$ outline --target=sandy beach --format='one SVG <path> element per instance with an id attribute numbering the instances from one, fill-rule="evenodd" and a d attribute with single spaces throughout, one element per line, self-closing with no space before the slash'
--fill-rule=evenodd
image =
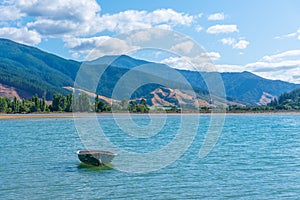
<path id="1" fill-rule="evenodd" d="M 43 118 L 71 118 L 74 116 L 71 114 L 0 114 L 0 120 L 11 119 L 26 119 Z"/>

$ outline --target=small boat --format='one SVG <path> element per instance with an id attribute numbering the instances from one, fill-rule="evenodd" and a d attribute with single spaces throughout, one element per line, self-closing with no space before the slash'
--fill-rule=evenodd
<path id="1" fill-rule="evenodd" d="M 111 162 L 116 155 L 115 153 L 109 151 L 95 150 L 80 150 L 76 152 L 80 161 L 86 164 L 97 166 L 100 166 L 105 165 Z"/>

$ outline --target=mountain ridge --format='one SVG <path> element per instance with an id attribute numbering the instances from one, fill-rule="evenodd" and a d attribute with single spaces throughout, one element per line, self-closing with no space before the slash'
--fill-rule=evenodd
<path id="1" fill-rule="evenodd" d="M 0 39 L 0 84 L 4 85 L 4 88 L 10 88 L 15 90 L 21 98 L 27 98 L 31 95 L 38 94 L 39 97 L 44 96 L 49 100 L 51 99 L 53 94 L 58 93 L 66 94 L 71 92 L 63 88 L 68 87 L 73 87 L 77 73 L 82 63 L 77 61 L 64 59 L 56 55 L 45 52 L 37 48 L 21 44 L 5 39 Z M 300 87 L 299 85 L 282 81 L 269 80 L 248 72 L 237 73 L 233 72 L 220 73 L 223 80 L 228 100 L 250 105 L 260 104 L 262 105 L 266 104 L 283 93 L 288 92 Z M 92 65 L 109 66 L 101 78 L 96 92 L 109 98 L 116 84 L 121 77 L 135 67 L 147 64 L 157 67 L 167 67 L 167 65 L 141 60 L 135 59 L 126 55 L 105 56 L 85 63 Z M 202 76 L 210 76 L 209 72 L 198 72 L 183 70 L 175 70 L 182 75 L 200 96 L 208 95 L 206 84 Z M 141 88 L 133 94 L 134 98 L 148 97 L 161 86 L 153 84 Z M 175 85 L 176 80 L 169 80 L 165 73 L 152 74 L 152 80 L 159 80 L 153 75 L 163 78 L 167 81 L 173 81 Z M 173 90 L 177 88 L 169 88 Z"/>

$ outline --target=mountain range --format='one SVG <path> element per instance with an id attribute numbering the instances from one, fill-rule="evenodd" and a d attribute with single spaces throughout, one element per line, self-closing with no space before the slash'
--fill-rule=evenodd
<path id="1" fill-rule="evenodd" d="M 149 105 L 168 106 L 176 105 L 187 102 L 192 103 L 198 102 L 202 105 L 209 105 L 210 103 L 210 94 L 207 86 L 204 77 L 208 78 L 214 76 L 216 72 L 199 72 L 184 70 L 171 70 L 176 72 L 171 76 L 169 72 L 170 67 L 163 64 L 150 62 L 143 60 L 139 60 L 125 55 L 117 56 L 106 56 L 84 63 L 72 60 L 68 60 L 52 54 L 43 51 L 37 48 L 21 44 L 5 39 L 0 39 L 0 96 L 23 98 L 29 98 L 35 94 L 41 97 L 43 96 L 50 101 L 54 93 L 68 94 L 73 89 L 76 78 L 81 66 L 86 65 L 92 66 L 96 69 L 103 69 L 102 77 L 97 77 L 91 73 L 88 79 L 93 80 L 99 80 L 95 93 L 103 96 L 103 100 L 108 102 L 112 99 L 118 100 L 122 100 L 126 91 L 127 86 L 124 85 L 122 92 L 117 95 L 113 96 L 113 92 L 118 83 L 126 77 L 130 78 L 130 82 L 143 81 L 149 83 L 133 90 L 130 99 L 146 98 Z M 232 73 L 218 73 L 223 81 L 227 99 L 227 104 L 248 105 L 266 105 L 274 98 L 279 96 L 283 93 L 288 92 L 300 87 L 300 85 L 277 80 L 269 80 L 258 76 L 250 72 Z M 191 89 L 196 92 L 196 98 L 189 94 Z M 147 70 L 139 70 L 141 66 L 148 66 Z M 81 89 L 91 93 L 88 87 Z M 176 73 L 185 79 L 180 79 L 176 77 Z M 131 74 L 131 77 L 126 75 Z M 189 87 L 184 82 L 188 83 Z"/>

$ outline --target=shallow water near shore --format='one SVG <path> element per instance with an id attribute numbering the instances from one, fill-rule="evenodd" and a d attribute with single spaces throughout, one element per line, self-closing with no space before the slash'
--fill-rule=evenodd
<path id="1" fill-rule="evenodd" d="M 163 168 L 147 173 L 136 174 L 119 171 L 113 162 L 111 166 L 102 168 L 81 164 L 77 158 L 76 151 L 84 147 L 76 130 L 73 118 L 46 118 L 8 119 L 0 121 L 0 152 L 2 156 L 0 163 L 0 199 L 7 199 L 164 199 L 197 199 L 202 198 L 225 199 L 248 199 L 285 198 L 300 199 L 300 114 L 294 114 L 250 114 L 244 115 L 236 114 L 234 115 L 227 115 L 221 135 L 216 146 L 206 157 L 200 159 L 198 155 L 209 124 L 210 115 L 201 116 L 197 134 L 188 150 L 178 160 Z M 152 138 L 136 139 L 128 138 L 118 127 L 111 115 L 97 115 L 100 125 L 105 128 L 105 133 L 116 145 L 129 151 L 144 152 L 151 152 L 162 147 L 171 141 L 174 136 L 173 130 L 177 128 L 180 115 L 169 115 L 165 125 L 158 135 Z M 139 124 L 147 124 L 147 115 L 134 116 Z"/>

